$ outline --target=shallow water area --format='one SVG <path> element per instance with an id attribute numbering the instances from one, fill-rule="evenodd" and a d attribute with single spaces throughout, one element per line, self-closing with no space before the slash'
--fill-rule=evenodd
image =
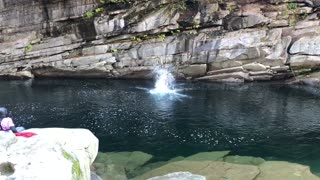
<path id="1" fill-rule="evenodd" d="M 293 87 L 277 83 L 222 84 L 193 82 L 195 83 L 179 82 L 175 84 L 175 93 L 169 94 L 153 94 L 149 91 L 154 88 L 154 82 L 150 81 L 116 80 L 64 80 L 46 79 L 46 80 L 12 81 L 0 81 L 0 104 L 8 108 L 17 125 L 21 125 L 27 128 L 63 127 L 70 128 L 88 128 L 100 139 L 100 151 L 141 151 L 155 155 L 156 160 L 166 160 L 176 156 L 187 156 L 198 152 L 209 151 L 231 150 L 232 154 L 260 157 L 270 160 L 282 160 L 310 165 L 315 173 L 320 173 L 320 125 L 319 121 L 320 113 L 320 92 L 317 88 Z"/>

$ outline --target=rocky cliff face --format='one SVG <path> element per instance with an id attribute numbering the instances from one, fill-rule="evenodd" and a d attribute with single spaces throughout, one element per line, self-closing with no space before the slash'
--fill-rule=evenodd
<path id="1" fill-rule="evenodd" d="M 191 0 L 155 0 L 151 1 L 111 0 L 78 0 L 74 1 L 64 0 L 0 0 L 0 72 L 1 76 L 26 77 L 94 77 L 117 78 L 152 78 L 152 70 L 159 66 L 170 68 L 178 78 L 196 78 L 200 80 L 221 81 L 253 81 L 286 79 L 302 74 L 311 76 L 320 67 L 320 31 L 319 10 L 320 0 L 299 0 L 295 1 L 285 0 L 207 0 L 203 1 Z"/>

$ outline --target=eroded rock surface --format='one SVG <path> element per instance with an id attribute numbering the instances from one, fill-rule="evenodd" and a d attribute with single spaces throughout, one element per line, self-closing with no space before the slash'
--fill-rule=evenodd
<path id="1" fill-rule="evenodd" d="M 38 135 L 29 138 L 21 137 L 16 137 L 13 133 L 0 131 L 0 137 L 1 141 L 0 148 L 0 179 L 3 180 L 7 179 L 26 180 L 60 179 L 71 180 L 77 179 L 82 180 L 90 180 L 90 166 L 93 162 L 98 152 L 98 139 L 88 130 L 82 129 L 45 128 L 47 129 L 30 129 L 26 132 L 32 132 Z"/>
<path id="2" fill-rule="evenodd" d="M 258 180 L 270 179 L 274 180 L 293 179 L 304 179 L 313 180 L 320 179 L 319 177 L 311 173 L 308 166 L 282 161 L 267 161 L 261 158 L 246 156 L 228 155 L 229 151 L 217 151 L 215 152 L 204 152 L 185 157 L 179 156 L 166 161 L 154 162 L 152 159 L 152 155 L 140 152 L 122 152 L 100 153 L 93 164 L 93 171 L 97 173 L 102 179 L 125 180 L 127 179 L 142 180 L 148 179 L 153 180 L 160 180 L 164 179 L 169 180 L 200 180 L 204 179 L 211 180 L 229 179 Z"/>
<path id="3" fill-rule="evenodd" d="M 236 82 L 255 81 L 265 81 L 289 79 L 298 74 L 300 69 L 310 68 L 310 72 L 317 71 L 320 65 L 318 61 L 319 57 L 320 22 L 318 14 L 318 1 L 291 1 L 283 0 L 261 1 L 237 1 L 233 0 L 225 1 L 180 1 L 176 0 L 142 1 L 94 1 L 90 0 L 80 1 L 40 1 L 30 0 L 21 2 L 15 1 L 0 0 L 0 76 L 22 78 L 45 77 L 92 77 L 115 78 L 153 78 L 152 71 L 157 67 L 170 67 L 176 77 L 189 79 L 196 78 L 200 80 Z"/>

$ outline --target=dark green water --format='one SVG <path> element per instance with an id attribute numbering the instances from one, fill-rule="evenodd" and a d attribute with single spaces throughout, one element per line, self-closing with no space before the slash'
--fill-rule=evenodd
<path id="1" fill-rule="evenodd" d="M 37 80 L 35 81 L 0 81 L 0 104 L 8 107 L 16 123 L 27 128 L 61 127 L 72 128 L 89 128 L 100 140 L 100 151 L 142 151 L 155 155 L 157 159 L 163 160 L 180 155 L 185 156 L 204 151 L 231 150 L 233 154 L 255 156 L 276 160 L 285 160 L 310 165 L 314 172 L 320 172 L 320 90 L 307 88 L 294 88 L 279 84 L 223 84 L 178 82 L 177 87 L 184 96 L 170 95 L 162 96 L 151 94 L 147 90 L 153 88 L 153 82 L 149 81 L 83 80 Z"/>

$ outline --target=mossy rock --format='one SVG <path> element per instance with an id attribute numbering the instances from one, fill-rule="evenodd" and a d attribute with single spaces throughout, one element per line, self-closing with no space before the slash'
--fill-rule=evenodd
<path id="1" fill-rule="evenodd" d="M 224 159 L 224 161 L 229 163 L 240 164 L 255 165 L 259 165 L 265 162 L 265 160 L 261 158 L 257 157 L 245 156 L 240 156 L 237 155 L 233 156 L 226 156 Z"/>
<path id="2" fill-rule="evenodd" d="M 1 163 L 0 166 L 0 177 L 1 175 L 8 176 L 9 176 L 13 174 L 15 170 L 14 168 L 14 164 L 13 164 L 9 162 L 4 162 L 6 163 Z"/>
<path id="3" fill-rule="evenodd" d="M 95 161 L 95 163 L 102 163 L 106 165 L 111 164 L 124 167 L 124 168 L 127 172 L 131 172 L 141 166 L 142 166 L 150 160 L 153 156 L 149 154 L 138 151 L 133 151 L 135 152 L 111 152 L 103 153 L 99 152 L 97 157 Z"/>
<path id="4" fill-rule="evenodd" d="M 125 171 L 124 167 L 112 164 L 107 164 L 109 165 L 106 165 L 105 169 L 105 173 L 101 175 L 100 176 L 105 180 L 126 180 L 128 179 Z"/>
<path id="5" fill-rule="evenodd" d="M 129 175 L 127 176 L 130 177 L 135 177 L 139 175 L 143 174 L 147 172 L 160 167 L 172 162 L 180 161 L 184 159 L 186 157 L 180 156 L 172 158 L 168 161 L 159 161 L 157 162 L 149 163 L 139 168 L 134 171 Z"/>
<path id="6" fill-rule="evenodd" d="M 116 165 L 112 164 L 94 163 L 92 164 L 93 170 L 97 175 L 101 177 L 105 180 L 109 180 L 108 179 L 112 180 L 116 179 L 117 180 L 123 180 L 128 179 L 124 168 L 123 166 Z"/>
<path id="7" fill-rule="evenodd" d="M 186 158 L 182 156 L 179 156 L 172 158 L 168 161 L 167 160 L 168 163 L 172 162 L 181 161 L 185 159 Z"/>
<path id="8" fill-rule="evenodd" d="M 215 151 L 213 152 L 204 152 L 198 153 L 196 154 L 185 158 L 184 161 L 223 161 L 223 158 L 227 155 L 228 155 L 230 151 Z"/>
<path id="9" fill-rule="evenodd" d="M 153 177 L 150 179 L 147 180 L 206 180 L 206 178 L 204 176 L 193 174 L 189 172 L 176 172 L 174 173 L 170 173 L 166 175 L 162 176 Z"/>
<path id="10" fill-rule="evenodd" d="M 266 161 L 266 162 L 258 166 L 260 170 L 260 174 L 259 175 L 255 180 L 320 180 L 320 178 L 310 172 L 310 168 L 307 166 L 302 165 L 294 163 L 292 163 L 281 161 Z"/>
<path id="11" fill-rule="evenodd" d="M 90 166 L 92 167 L 92 171 L 93 171 L 98 175 L 100 176 L 106 172 L 106 168 L 104 164 L 102 163 L 94 163 Z"/>
<path id="12" fill-rule="evenodd" d="M 240 180 L 254 180 L 259 173 L 259 170 L 257 166 L 250 165 L 246 165 L 234 164 L 224 162 L 216 161 L 180 161 L 176 162 L 173 162 L 156 169 L 150 171 L 140 176 L 134 178 L 134 180 L 145 180 L 149 178 L 166 175 L 170 173 L 179 172 L 188 172 L 206 177 L 207 180 L 233 179 Z"/>
<path id="13" fill-rule="evenodd" d="M 83 173 L 82 173 L 79 160 L 74 156 L 63 149 L 62 150 L 62 154 L 64 158 L 70 161 L 71 161 L 72 165 L 72 179 L 75 180 L 79 180 L 83 178 Z"/>
<path id="14" fill-rule="evenodd" d="M 129 178 L 135 177 L 143 174 L 152 170 L 160 167 L 169 163 L 166 161 L 160 161 L 158 162 L 150 163 L 146 165 L 136 169 L 136 170 L 133 171 L 129 174 L 128 175 Z"/>
<path id="15" fill-rule="evenodd" d="M 98 153 L 94 161 L 94 163 L 102 163 L 105 164 L 103 163 L 107 162 L 108 157 L 106 153 L 98 152 Z"/>

